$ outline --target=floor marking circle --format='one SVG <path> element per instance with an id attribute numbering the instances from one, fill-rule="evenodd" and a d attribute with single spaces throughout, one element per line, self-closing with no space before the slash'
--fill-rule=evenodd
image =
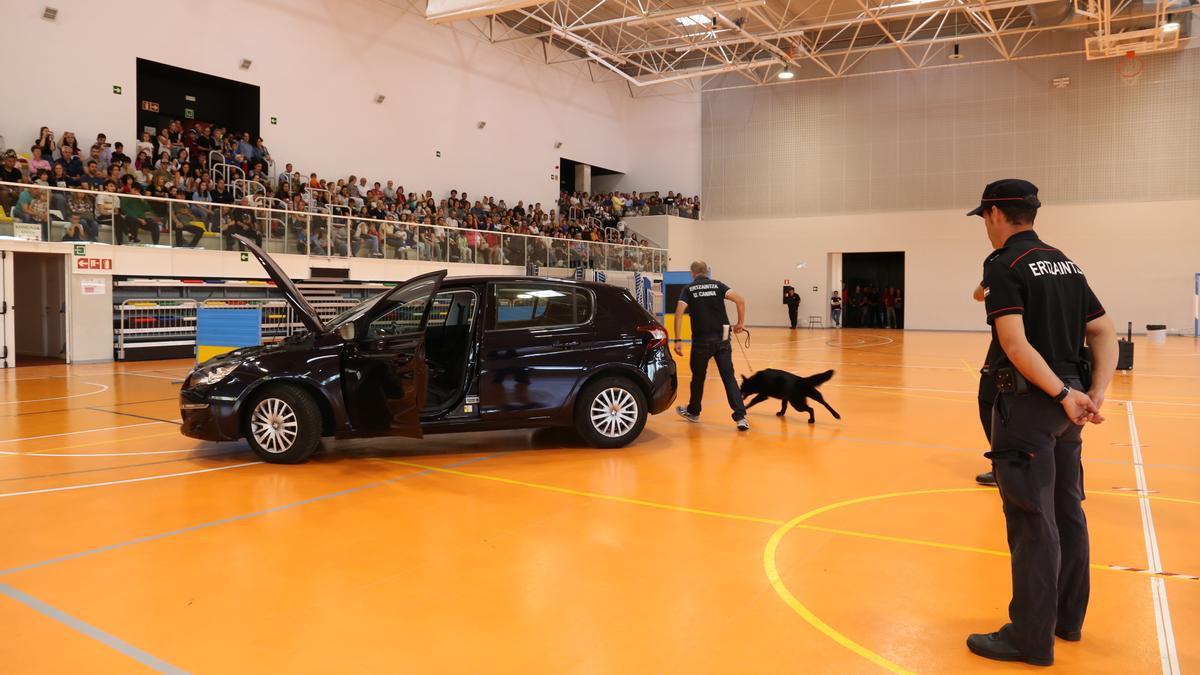
<path id="1" fill-rule="evenodd" d="M 892 498 L 938 494 L 965 493 L 995 493 L 995 488 L 975 487 L 918 490 L 871 495 L 840 501 L 813 509 L 790 520 L 778 528 L 769 539 L 763 554 L 764 571 L 773 589 L 782 600 L 808 623 L 835 642 L 867 660 L 893 673 L 912 675 L 912 672 L 859 644 L 823 621 L 797 598 L 787 587 L 783 581 L 778 568 L 777 558 L 779 545 L 787 534 L 796 528 L 805 528 L 804 523 L 819 515 L 849 506 Z M 1091 490 L 1087 494 L 1138 498 L 1200 505 L 1200 500 L 1193 500 L 1132 493 Z M 1110 566 L 1115 570 L 1121 566 Z"/>
<path id="2" fill-rule="evenodd" d="M 102 393 L 109 389 L 108 385 L 92 382 L 82 382 L 85 384 L 100 387 L 98 390 L 94 391 L 71 395 L 45 398 L 39 399 L 33 399 L 6 401 L 0 401 L 0 404 L 16 404 L 42 402 L 60 400 L 94 395 Z"/>
<path id="3" fill-rule="evenodd" d="M 849 499 L 813 509 L 790 520 L 774 532 L 768 541 L 763 554 L 764 569 L 771 586 L 784 602 L 806 621 L 820 632 L 861 657 L 892 673 L 911 675 L 910 671 L 861 645 L 827 624 L 792 594 L 783 581 L 778 569 L 777 558 L 778 548 L 784 537 L 792 530 L 818 515 L 848 506 L 894 497 L 961 492 L 980 492 L 995 493 L 991 488 L 970 487 L 966 488 L 947 488 L 891 493 Z"/>

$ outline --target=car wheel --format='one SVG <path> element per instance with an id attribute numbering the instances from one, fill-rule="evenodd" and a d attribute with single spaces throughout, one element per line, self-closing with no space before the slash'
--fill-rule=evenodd
<path id="1" fill-rule="evenodd" d="M 283 385 L 271 385 L 253 397 L 247 407 L 245 422 L 245 437 L 251 448 L 260 459 L 270 463 L 291 464 L 304 462 L 316 451 L 320 443 L 321 423 L 321 413 L 315 401 L 305 392 L 293 386 Z"/>
<path id="2" fill-rule="evenodd" d="M 645 396 L 640 387 L 626 378 L 612 377 L 597 380 L 588 384 L 581 393 L 575 412 L 575 427 L 584 440 L 594 447 L 605 448 L 623 447 L 636 438 L 645 426 L 648 414 Z"/>

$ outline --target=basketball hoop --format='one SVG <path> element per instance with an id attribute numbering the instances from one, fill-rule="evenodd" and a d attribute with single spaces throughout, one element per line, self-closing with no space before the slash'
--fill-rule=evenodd
<path id="1" fill-rule="evenodd" d="M 1138 57 L 1136 52 L 1131 50 L 1126 52 L 1123 58 L 1118 61 L 1117 68 L 1118 73 L 1124 84 L 1131 85 L 1137 82 L 1143 71 L 1144 65 L 1142 59 Z"/>

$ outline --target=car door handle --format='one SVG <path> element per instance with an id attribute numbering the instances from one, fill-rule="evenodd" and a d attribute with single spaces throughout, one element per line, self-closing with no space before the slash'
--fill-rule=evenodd
<path id="1" fill-rule="evenodd" d="M 575 347 L 580 346 L 581 342 L 578 340 L 565 340 L 561 341 L 553 342 L 553 346 L 559 348 L 564 348 Z"/>

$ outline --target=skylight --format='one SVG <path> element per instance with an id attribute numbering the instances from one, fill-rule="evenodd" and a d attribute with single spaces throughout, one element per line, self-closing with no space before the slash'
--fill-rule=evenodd
<path id="1" fill-rule="evenodd" d="M 708 16 L 701 14 L 697 14 L 694 15 L 675 18 L 676 22 L 684 26 L 701 26 L 710 27 L 712 24 L 712 19 Z"/>

